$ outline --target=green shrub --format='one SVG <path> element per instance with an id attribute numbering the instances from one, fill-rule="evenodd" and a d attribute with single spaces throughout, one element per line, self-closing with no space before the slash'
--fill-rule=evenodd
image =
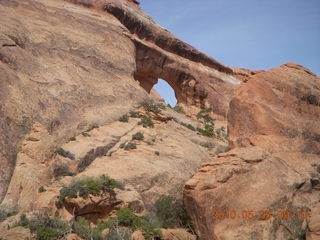
<path id="1" fill-rule="evenodd" d="M 28 227 L 30 223 L 29 219 L 27 218 L 25 214 L 23 214 L 19 217 L 21 218 L 14 224 L 14 227 L 19 226 L 23 227 L 28 228 Z"/>
<path id="2" fill-rule="evenodd" d="M 15 207 L 12 208 L 7 206 L 2 205 L 4 206 L 0 206 L 0 222 L 4 221 L 5 220 L 9 217 L 14 215 L 17 214 L 17 208 Z"/>
<path id="3" fill-rule="evenodd" d="M 171 196 L 167 196 L 163 195 L 156 201 L 155 206 L 156 212 L 156 216 L 158 217 L 162 224 L 162 227 L 167 228 L 172 228 L 176 226 L 177 224 L 177 218 L 178 218 L 175 207 L 174 200 Z"/>
<path id="4" fill-rule="evenodd" d="M 106 156 L 111 157 L 114 152 L 117 152 L 115 151 L 111 151 L 109 152 L 104 156 Z"/>
<path id="5" fill-rule="evenodd" d="M 60 191 L 60 199 L 62 202 L 64 198 L 68 197 L 72 198 L 76 198 L 79 196 L 84 198 L 88 198 L 89 194 L 94 195 L 99 195 L 101 192 L 116 189 L 114 188 L 124 189 L 124 185 L 122 183 L 115 180 L 105 175 L 103 175 L 98 178 L 96 178 L 88 177 L 80 180 L 74 181 L 71 185 L 67 187 L 63 187 Z"/>
<path id="6" fill-rule="evenodd" d="M 209 113 L 213 110 L 210 108 L 206 108 L 208 109 L 203 109 L 196 115 L 197 119 L 203 119 L 205 123 L 211 123 L 216 119 L 214 119 L 207 113 Z"/>
<path id="7" fill-rule="evenodd" d="M 99 125 L 95 124 L 92 125 L 92 126 L 88 128 L 86 132 L 88 132 L 96 128 L 99 128 Z"/>
<path id="8" fill-rule="evenodd" d="M 136 149 L 137 147 L 135 143 L 131 142 L 126 142 L 124 143 L 123 143 L 119 146 L 120 148 L 125 150 Z"/>
<path id="9" fill-rule="evenodd" d="M 197 130 L 196 129 L 195 127 L 190 124 L 185 123 L 183 122 L 179 122 L 179 124 L 193 131 Z"/>
<path id="10" fill-rule="evenodd" d="M 206 124 L 204 127 L 204 129 L 200 128 L 197 128 L 197 131 L 201 134 L 208 137 L 213 137 L 214 135 L 214 126 L 210 124 Z"/>
<path id="11" fill-rule="evenodd" d="M 167 104 L 167 107 L 171 109 L 172 109 L 172 106 L 169 104 Z"/>
<path id="12" fill-rule="evenodd" d="M 25 227 L 30 229 L 32 233 L 36 233 L 37 237 L 37 239 L 42 240 L 46 240 L 55 239 L 67 232 L 70 228 L 68 224 L 64 222 L 57 218 L 52 219 L 47 213 L 39 213 L 35 215 L 30 219 L 28 219 L 25 214 L 21 214 L 20 219 L 14 226 L 20 226 Z"/>
<path id="13" fill-rule="evenodd" d="M 129 118 L 127 114 L 124 115 L 119 118 L 120 123 L 121 122 L 128 122 L 129 120 Z"/>
<path id="14" fill-rule="evenodd" d="M 172 109 L 175 111 L 181 114 L 185 114 L 185 112 L 183 108 L 184 107 L 179 106 L 176 106 Z"/>
<path id="15" fill-rule="evenodd" d="M 161 109 L 165 109 L 165 106 L 162 104 L 157 104 L 150 101 L 145 101 L 147 102 L 143 102 L 141 105 L 144 109 L 145 110 L 148 112 L 153 112 L 157 114 L 161 113 Z"/>
<path id="16" fill-rule="evenodd" d="M 65 172 L 63 176 L 76 176 L 76 173 L 75 172 L 67 171 L 66 174 Z"/>
<path id="17" fill-rule="evenodd" d="M 299 235 L 298 238 L 300 240 L 306 240 L 306 236 L 307 232 L 306 230 L 302 230 Z"/>
<path id="18" fill-rule="evenodd" d="M 146 128 L 148 127 L 152 127 L 154 126 L 154 122 L 152 120 L 150 116 L 142 116 L 140 122 L 137 124 L 141 125 Z"/>
<path id="19" fill-rule="evenodd" d="M 203 142 L 205 143 L 200 143 L 201 146 L 206 148 L 211 149 L 215 146 L 214 145 L 212 142 Z"/>
<path id="20" fill-rule="evenodd" d="M 134 111 L 130 111 L 129 115 L 130 113 L 130 117 L 135 118 L 140 118 L 141 116 L 138 112 Z"/>
<path id="21" fill-rule="evenodd" d="M 71 136 L 70 141 L 76 141 L 76 137 L 72 137 Z"/>
<path id="22" fill-rule="evenodd" d="M 135 143 L 130 142 L 126 144 L 124 148 L 124 150 L 136 149 L 137 147 Z"/>
<path id="23" fill-rule="evenodd" d="M 160 156 L 160 152 L 159 151 L 155 151 L 155 155 Z"/>
<path id="24" fill-rule="evenodd" d="M 131 209 L 127 208 L 123 208 L 118 211 L 117 216 L 120 225 L 123 225 L 128 227 L 132 229 L 132 230 L 141 229 L 144 236 L 146 240 L 151 240 L 157 237 L 159 238 L 161 237 L 161 233 L 160 231 L 156 229 L 156 227 L 149 222 L 142 218 L 132 213 Z"/>
<path id="25" fill-rule="evenodd" d="M 156 238 L 160 238 L 159 239 L 162 237 L 162 234 L 160 230 L 156 229 L 156 227 L 150 223 L 146 221 L 144 221 L 142 226 L 141 227 L 142 233 L 146 240 L 152 240 Z"/>
<path id="26" fill-rule="evenodd" d="M 138 132 L 133 135 L 132 136 L 132 140 L 139 140 L 140 141 L 144 139 L 144 135 L 140 132 Z"/>
<path id="27" fill-rule="evenodd" d="M 45 192 L 46 190 L 42 185 L 38 190 L 39 193 Z"/>
<path id="28" fill-rule="evenodd" d="M 90 137 L 92 135 L 88 134 L 90 133 L 84 132 L 81 134 L 85 137 Z"/>
<path id="29" fill-rule="evenodd" d="M 73 226 L 73 229 L 76 234 L 81 237 L 87 240 L 103 240 L 103 238 L 100 230 L 96 227 L 91 227 L 91 225 L 89 221 L 84 218 L 80 217 L 75 222 Z"/>
<path id="30" fill-rule="evenodd" d="M 134 214 L 132 212 L 130 208 L 122 208 L 118 211 L 117 215 L 119 222 L 119 224 L 135 229 L 139 228 L 142 224 L 142 219 Z"/>
<path id="31" fill-rule="evenodd" d="M 68 151 L 63 149 L 64 148 L 58 148 L 56 152 L 60 155 L 62 156 L 70 159 L 73 160 L 75 159 L 75 155 Z"/>
<path id="32" fill-rule="evenodd" d="M 155 205 L 156 215 L 157 217 L 160 221 L 162 227 L 165 228 L 174 228 L 179 227 L 190 228 L 190 225 L 188 216 L 185 210 L 182 205 L 183 204 L 178 203 L 173 197 L 165 195 L 163 195 L 156 201 Z"/>
<path id="33" fill-rule="evenodd" d="M 55 205 L 57 208 L 58 209 L 62 209 L 64 205 L 63 202 L 59 196 L 59 198 L 56 202 L 55 200 Z"/>
<path id="34" fill-rule="evenodd" d="M 58 178 L 60 176 L 74 176 L 77 174 L 75 173 L 70 171 L 69 165 L 67 164 L 63 164 L 56 166 L 53 170 L 53 174 L 55 178 Z"/>
<path id="35" fill-rule="evenodd" d="M 132 231 L 131 231 L 128 229 L 122 229 L 112 228 L 109 232 L 105 237 L 104 240 L 131 240 Z"/>
<path id="36" fill-rule="evenodd" d="M 54 229 L 47 227 L 39 227 L 41 228 L 37 229 L 36 234 L 37 236 L 37 240 L 50 240 L 55 239 L 59 236 L 59 232 Z"/>

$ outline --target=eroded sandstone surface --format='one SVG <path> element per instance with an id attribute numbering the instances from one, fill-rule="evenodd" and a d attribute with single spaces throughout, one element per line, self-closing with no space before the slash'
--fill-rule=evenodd
<path id="1" fill-rule="evenodd" d="M 320 159 L 320 79 L 308 69 L 297 64 L 287 63 L 278 68 L 257 71 L 226 66 L 189 45 L 155 23 L 149 16 L 142 12 L 136 0 L 2 0 L 0 4 L 0 128 L 0 201 L 4 207 L 17 210 L 0 224 L 0 239 L 35 239 L 35 232 L 13 227 L 23 212 L 31 216 L 39 211 L 48 213 L 70 223 L 82 216 L 96 224 L 98 220 L 113 217 L 123 208 L 129 208 L 138 216 L 143 216 L 154 209 L 155 202 L 163 195 L 169 195 L 180 201 L 183 199 L 194 230 L 162 228 L 162 239 L 195 239 L 196 235 L 203 240 L 248 239 L 296 239 L 306 233 L 307 240 L 319 239 Z M 101 194 L 61 198 L 61 190 L 80 179 L 107 175 L 126 185 L 120 190 L 101 189 Z M 185 111 L 179 113 L 163 105 L 164 101 L 153 89 L 159 78 L 168 82 L 174 90 L 179 105 Z M 214 211 L 235 211 L 238 215 L 245 211 L 271 211 L 273 216 L 252 219 L 216 217 Z M 141 103 L 151 99 L 162 108 L 159 112 L 141 107 Z M 64 239 L 83 239 L 68 230 L 61 235 Z M 140 229 L 133 231 L 132 239 L 146 239 Z M 291 215 L 286 219 L 277 218 L 277 211 L 288 211 Z M 144 126 L 141 121 L 150 118 L 153 126 Z M 143 133 L 143 139 L 133 139 L 135 133 Z M 119 122 L 124 113 L 130 117 Z M 207 120 L 198 116 L 206 113 Z M 105 235 L 113 229 L 107 228 Z"/>
<path id="2" fill-rule="evenodd" d="M 320 148 L 319 138 L 320 126 L 319 89 L 320 79 L 304 67 L 290 63 L 274 69 L 254 75 L 236 89 L 234 96 L 230 103 L 228 118 L 229 139 L 232 150 L 222 154 L 209 163 L 205 164 L 185 186 L 185 200 L 200 235 L 204 239 L 287 239 L 291 237 L 297 237 L 304 231 L 303 222 L 307 220 L 299 217 L 298 213 L 303 209 L 308 209 L 319 202 L 320 197 L 319 186 L 320 173 L 319 168 L 319 158 Z M 257 217 L 260 211 L 271 210 L 273 217 L 266 219 L 243 219 L 242 212 L 254 211 Z M 225 215 L 220 218 L 215 216 L 216 211 L 236 211 L 239 218 L 229 219 Z M 287 219 L 276 218 L 278 211 L 289 211 L 291 216 Z"/>

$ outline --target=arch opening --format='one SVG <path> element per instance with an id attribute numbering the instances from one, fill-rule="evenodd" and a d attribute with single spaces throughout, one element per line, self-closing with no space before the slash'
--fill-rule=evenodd
<path id="1" fill-rule="evenodd" d="M 153 90 L 154 88 L 160 96 L 164 99 L 167 104 L 169 104 L 174 107 L 178 102 L 174 89 L 164 80 L 162 79 L 158 79 L 158 82 L 153 86 Z"/>

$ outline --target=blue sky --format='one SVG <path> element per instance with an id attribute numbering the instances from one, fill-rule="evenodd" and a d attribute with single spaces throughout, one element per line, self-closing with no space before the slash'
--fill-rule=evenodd
<path id="1" fill-rule="evenodd" d="M 233 67 L 242 67 L 257 70 L 262 69 L 266 70 L 272 68 L 277 67 L 286 62 L 296 62 L 308 68 L 319 76 L 320 72 L 320 0 L 197 0 L 163 0 L 159 1 L 145 0 L 140 0 L 141 8 L 159 24 L 181 39 L 226 65 Z M 155 87 L 169 103 L 175 100 L 173 96 L 168 96 L 168 88 L 159 84 Z"/>

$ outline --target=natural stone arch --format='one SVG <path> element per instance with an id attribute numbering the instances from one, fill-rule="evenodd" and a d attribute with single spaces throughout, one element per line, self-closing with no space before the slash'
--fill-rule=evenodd
<path id="1" fill-rule="evenodd" d="M 171 58 L 166 54 L 159 50 L 159 52 L 156 48 L 152 48 L 138 41 L 135 41 L 136 45 L 136 71 L 134 75 L 135 78 L 149 94 L 154 85 L 158 83 L 158 79 L 162 79 L 170 85 L 174 91 L 178 103 L 182 103 L 188 105 L 201 105 L 200 95 L 198 96 L 198 100 L 194 100 L 197 96 L 196 91 L 196 81 L 192 75 L 188 73 L 189 71 L 189 66 L 186 64 L 182 64 Z M 202 97 L 206 98 L 206 94 L 202 94 Z"/>

